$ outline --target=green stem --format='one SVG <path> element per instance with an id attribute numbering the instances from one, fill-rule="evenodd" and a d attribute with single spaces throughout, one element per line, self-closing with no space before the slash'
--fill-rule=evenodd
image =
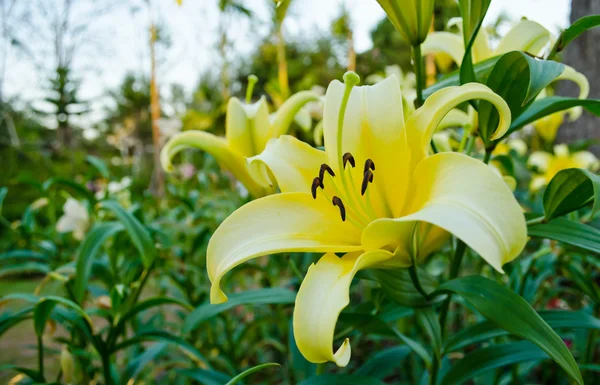
<path id="1" fill-rule="evenodd" d="M 110 359 L 108 354 L 102 354 L 102 359 L 103 373 L 105 380 L 105 385 L 112 385 L 113 381 L 112 382 L 112 377 L 110 369 Z"/>
<path id="2" fill-rule="evenodd" d="M 43 340 L 41 335 L 40 334 L 37 338 L 38 359 L 38 369 L 40 376 L 44 381 L 45 383 L 44 368 L 44 347 Z"/>
<path id="3" fill-rule="evenodd" d="M 462 261 L 464 254 L 466 250 L 466 245 L 462 240 L 457 240 L 457 244 L 454 257 L 452 261 L 450 275 L 450 280 L 457 278 L 460 270 L 460 265 Z M 442 305 L 439 320 L 442 333 L 442 340 L 446 334 L 446 322 L 449 308 L 452 297 L 452 294 L 448 294 L 448 296 Z"/>
<path id="4" fill-rule="evenodd" d="M 325 373 L 325 363 L 318 363 L 316 367 L 316 375 L 321 375 Z"/>
<path id="5" fill-rule="evenodd" d="M 421 49 L 421 45 L 417 45 L 412 47 L 413 58 L 415 70 L 416 84 L 416 91 L 417 95 L 415 103 L 417 108 L 421 106 L 424 100 L 423 97 L 423 63 Z"/>
<path id="6" fill-rule="evenodd" d="M 543 216 L 541 217 L 535 218 L 527 221 L 526 224 L 528 226 L 539 224 L 543 223 L 545 221 L 545 217 Z"/>
<path id="7" fill-rule="evenodd" d="M 431 370 L 431 374 L 429 380 L 429 385 L 436 385 L 437 381 L 437 377 L 439 369 L 439 359 L 434 357 L 432 364 Z"/>
<path id="8" fill-rule="evenodd" d="M 491 158 L 492 152 L 494 150 L 487 149 L 486 150 L 483 161 L 486 164 L 488 164 Z"/>
<path id="9" fill-rule="evenodd" d="M 414 263 L 408 268 L 409 270 L 409 274 L 414 287 L 426 300 L 429 300 L 429 296 L 425 291 L 422 286 L 420 282 L 416 268 L 416 263 L 412 262 Z"/>

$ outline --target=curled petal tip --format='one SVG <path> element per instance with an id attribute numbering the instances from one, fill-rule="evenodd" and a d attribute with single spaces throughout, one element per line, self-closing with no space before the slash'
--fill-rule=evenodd
<path id="1" fill-rule="evenodd" d="M 348 365 L 351 355 L 351 347 L 349 338 L 345 338 L 344 342 L 342 344 L 339 348 L 334 355 L 334 361 L 338 367 L 345 367 Z"/>
<path id="2" fill-rule="evenodd" d="M 219 284 L 218 283 L 214 283 L 211 287 L 210 292 L 210 303 L 213 304 L 220 304 L 228 301 L 228 298 L 220 288 Z"/>

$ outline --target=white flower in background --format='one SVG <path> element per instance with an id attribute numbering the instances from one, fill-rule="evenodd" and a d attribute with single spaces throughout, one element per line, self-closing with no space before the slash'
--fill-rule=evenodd
<path id="1" fill-rule="evenodd" d="M 196 169 L 194 165 L 190 163 L 184 163 L 179 167 L 179 171 L 181 175 L 184 180 L 188 180 L 192 178 L 196 173 Z"/>
<path id="2" fill-rule="evenodd" d="M 79 240 L 83 239 L 84 236 L 89 224 L 89 215 L 86 207 L 80 202 L 72 198 L 68 198 L 63 207 L 64 214 L 60 217 L 56 225 L 56 229 L 58 232 L 65 233 L 72 232 L 75 239 Z"/>
<path id="3" fill-rule="evenodd" d="M 180 119 L 176 118 L 161 118 L 156 121 L 159 129 L 161 136 L 165 138 L 169 138 L 180 132 L 182 128 L 182 123 Z"/>
<path id="4" fill-rule="evenodd" d="M 118 182 L 113 181 L 109 182 L 107 189 L 108 189 L 109 194 L 115 194 L 124 190 L 128 188 L 131 184 L 131 178 L 127 176 L 123 178 Z"/>

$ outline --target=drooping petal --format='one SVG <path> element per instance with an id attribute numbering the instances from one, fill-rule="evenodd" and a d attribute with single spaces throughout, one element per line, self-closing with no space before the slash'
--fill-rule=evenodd
<path id="1" fill-rule="evenodd" d="M 500 41 L 497 48 L 495 49 L 494 54 L 497 55 L 513 51 L 523 51 L 531 54 L 535 56 L 539 55 L 545 46 L 549 44 L 551 35 L 548 30 L 538 23 L 527 19 L 523 19 L 513 26 Z"/>
<path id="2" fill-rule="evenodd" d="M 345 339 L 340 348 L 334 353 L 333 348 L 335 328 L 339 314 L 349 303 L 349 290 L 353 277 L 358 271 L 380 263 L 392 257 L 392 253 L 385 251 L 379 250 L 365 253 L 358 252 L 346 254 L 342 259 L 331 253 L 325 254 L 317 263 L 310 266 L 297 294 L 294 311 L 293 320 L 294 334 L 298 348 L 307 360 L 314 363 L 334 362 L 342 368 L 348 364 L 351 352 L 349 339 Z"/>
<path id="3" fill-rule="evenodd" d="M 377 241 L 383 245 L 394 243 L 394 233 L 405 232 L 406 222 L 423 221 L 440 227 L 455 235 L 475 251 L 498 271 L 502 271 L 502 265 L 516 258 L 524 248 L 527 238 L 526 224 L 521 208 L 503 179 L 486 165 L 479 161 L 459 153 L 440 153 L 423 160 L 416 168 L 414 178 L 415 189 L 409 215 L 395 219 L 380 219 L 373 222 L 363 232 L 363 244 L 367 234 L 390 234 L 390 239 L 381 238 Z"/>
<path id="4" fill-rule="evenodd" d="M 232 97 L 228 102 L 226 118 L 226 137 L 228 142 L 232 148 L 244 156 L 248 157 L 253 156 L 261 152 L 264 148 L 268 139 L 271 128 L 269 120 L 269 114 L 266 100 L 263 96 L 255 104 L 248 104 L 242 103 L 239 99 Z"/>
<path id="5" fill-rule="evenodd" d="M 342 221 L 339 209 L 322 197 L 313 198 L 309 193 L 283 193 L 265 197 L 251 202 L 238 209 L 222 223 L 210 239 L 207 251 L 207 270 L 212 284 L 210 297 L 212 303 L 224 302 L 227 298 L 220 288 L 220 280 L 230 270 L 242 263 L 256 257 L 287 251 L 328 252 L 347 252 L 360 250 L 360 230 L 347 221 Z"/>
<path id="6" fill-rule="evenodd" d="M 251 171 L 256 180 L 260 180 L 265 185 L 277 183 L 282 192 L 299 192 L 310 193 L 313 179 L 319 175 L 319 169 L 321 165 L 326 162 L 326 156 L 324 151 L 318 150 L 305 143 L 291 136 L 284 135 L 276 139 L 271 139 L 262 153 L 254 157 L 248 159 Z M 275 181 L 271 181 L 271 175 L 275 177 Z M 267 171 L 266 166 L 271 173 Z"/>
<path id="7" fill-rule="evenodd" d="M 357 86 L 353 88 L 346 109 L 342 131 L 342 148 L 338 152 L 338 119 L 345 87 L 340 81 L 333 81 L 327 90 L 324 114 L 324 141 L 329 164 L 338 173 L 341 167 L 341 155 L 349 151 L 361 166 L 369 158 L 376 164 L 374 189 L 380 197 L 374 203 L 379 204 L 383 202 L 389 204 L 389 209 L 394 213 L 399 212 L 407 189 L 406 179 L 408 174 L 408 151 L 406 151 L 406 142 L 400 85 L 396 76 L 391 76 L 373 86 Z M 355 179 L 360 183 L 362 175 Z"/>
<path id="8" fill-rule="evenodd" d="M 415 111 L 406 122 L 406 129 L 409 143 L 412 149 L 413 160 L 414 164 L 427 156 L 429 145 L 431 138 L 437 127 L 449 111 L 458 105 L 469 100 L 480 99 L 485 100 L 493 104 L 497 109 L 500 117 L 498 126 L 491 138 L 496 140 L 506 133 L 509 127 L 511 115 L 509 107 L 502 98 L 485 85 L 477 83 L 468 83 L 458 87 L 448 87 L 434 93 L 427 99 L 422 107 Z"/>
<path id="9" fill-rule="evenodd" d="M 200 149 L 209 153 L 216 159 L 219 164 L 231 172 L 249 191 L 255 197 L 262 197 L 268 192 L 256 182 L 252 178 L 245 158 L 231 148 L 226 140 L 206 132 L 202 131 L 185 131 L 170 138 L 163 148 L 160 155 L 161 164 L 164 170 L 171 173 L 174 169 L 171 160 L 175 155 L 185 149 L 192 148 Z"/>
<path id="10" fill-rule="evenodd" d="M 426 41 L 421 45 L 423 55 L 443 53 L 449 55 L 456 64 L 460 66 L 465 52 L 464 44 L 462 37 L 456 34 L 448 32 L 433 32 L 428 35 Z"/>
<path id="11" fill-rule="evenodd" d="M 563 80 L 567 80 L 571 81 L 575 83 L 579 86 L 580 90 L 578 97 L 580 99 L 584 99 L 588 97 L 589 93 L 589 82 L 586 76 L 581 73 L 576 71 L 572 67 L 565 65 L 565 68 L 562 74 L 553 81 Z M 574 107 L 568 110 L 569 118 L 572 121 L 578 119 L 581 115 L 583 111 L 583 107 Z"/>
<path id="12" fill-rule="evenodd" d="M 269 138 L 276 138 L 287 133 L 289 128 L 289 127 L 302 107 L 306 105 L 307 103 L 320 100 L 319 95 L 311 91 L 302 91 L 293 95 L 282 104 L 272 117 L 271 122 L 271 127 L 269 135 L 265 140 L 265 145 Z"/>

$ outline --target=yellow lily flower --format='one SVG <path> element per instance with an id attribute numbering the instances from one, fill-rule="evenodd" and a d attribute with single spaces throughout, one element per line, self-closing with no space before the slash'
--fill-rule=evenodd
<path id="1" fill-rule="evenodd" d="M 425 41 L 428 35 L 433 16 L 434 6 L 434 0 L 377 0 L 398 32 L 413 46 L 417 46 Z"/>
<path id="2" fill-rule="evenodd" d="M 510 155 L 511 150 L 515 152 L 518 156 L 525 156 L 527 152 L 527 144 L 521 139 L 510 139 L 506 141 L 499 142 L 494 150 L 493 155 L 497 156 L 498 155 Z"/>
<path id="3" fill-rule="evenodd" d="M 164 170 L 168 172 L 173 172 L 172 158 L 182 150 L 192 147 L 203 150 L 213 155 L 220 164 L 228 170 L 245 186 L 252 196 L 261 197 L 276 191 L 274 186 L 261 184 L 254 179 L 249 170 L 246 158 L 259 154 L 264 150 L 268 140 L 285 134 L 301 108 L 308 103 L 319 99 L 318 95 L 309 91 L 301 91 L 288 99 L 274 114 L 270 115 L 266 99 L 262 97 L 256 102 L 252 104 L 247 104 L 234 97 L 230 98 L 228 102 L 225 125 L 226 137 L 222 138 L 207 132 L 194 130 L 181 132 L 172 137 L 165 145 L 161 152 L 161 163 Z"/>
<path id="4" fill-rule="evenodd" d="M 597 171 L 600 167 L 600 161 L 591 152 L 585 151 L 581 151 L 571 154 L 566 144 L 554 145 L 554 155 L 543 151 L 532 153 L 527 164 L 533 168 L 537 175 L 532 178 L 530 185 L 530 191 L 535 192 L 546 186 L 559 171 L 570 168 L 579 168 L 591 171 Z"/>
<path id="5" fill-rule="evenodd" d="M 457 87 L 448 87 L 433 94 L 409 118 L 404 116 L 399 81 L 394 75 L 373 86 L 356 86 L 359 76 L 350 72 L 345 76 L 346 84 L 336 81 L 331 83 L 326 94 L 324 112 L 324 152 L 288 136 L 269 141 L 264 152 L 250 159 L 252 170 L 267 181 L 274 177 L 283 192 L 265 197 L 244 205 L 224 221 L 211 238 L 207 252 L 207 271 L 212 284 L 210 298 L 212 303 L 222 303 L 228 299 L 219 285 L 225 274 L 235 267 L 256 257 L 283 252 L 305 251 L 328 253 L 310 267 L 297 295 L 293 321 L 296 342 L 303 355 L 311 362 L 333 362 L 344 367 L 350 359 L 350 345 L 347 339 L 337 351 L 333 352 L 333 337 L 338 315 L 349 302 L 349 286 L 356 272 L 368 268 L 402 268 L 422 260 L 446 241 L 450 232 L 462 240 L 497 270 L 502 272 L 502 265 L 516 258 L 526 243 L 525 219 L 512 193 L 499 176 L 481 161 L 459 153 L 448 152 L 429 155 L 429 146 L 433 132 L 445 115 L 458 104 L 473 99 L 485 99 L 497 107 L 501 120 L 493 138 L 501 137 L 509 127 L 510 111 L 504 100 L 482 84 L 472 83 Z M 341 258 L 332 253 L 347 253 Z"/>
<path id="6" fill-rule="evenodd" d="M 492 48 L 487 34 L 484 28 L 480 29 L 472 48 L 473 62 L 475 63 L 512 51 L 523 51 L 536 56 L 540 55 L 551 39 L 551 35 L 549 31 L 538 23 L 527 19 L 523 19 L 516 23 L 499 42 L 495 49 Z M 424 55 L 429 54 L 437 54 L 441 53 L 450 56 L 456 64 L 460 66 L 465 53 L 465 49 L 462 31 L 458 33 L 444 32 L 431 32 L 421 47 Z M 462 23 L 462 18 L 452 18 L 448 24 L 449 26 L 456 25 L 461 29 Z"/>

